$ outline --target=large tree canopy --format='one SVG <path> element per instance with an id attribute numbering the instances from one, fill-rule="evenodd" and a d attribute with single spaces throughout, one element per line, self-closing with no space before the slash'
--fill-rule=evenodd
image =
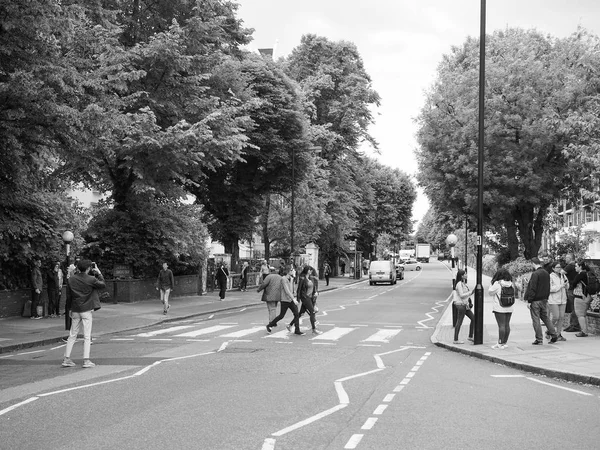
<path id="1" fill-rule="evenodd" d="M 517 258 L 519 239 L 527 258 L 537 255 L 542 239 L 543 221 L 549 206 L 560 197 L 564 189 L 576 189 L 585 182 L 586 171 L 578 161 L 579 156 L 566 151 L 573 138 L 561 130 L 557 123 L 562 123 L 588 94 L 589 85 L 582 79 L 581 65 L 585 59 L 591 65 L 582 39 L 574 38 L 558 41 L 534 31 L 507 29 L 488 37 L 486 47 L 486 86 L 484 204 L 487 226 L 491 229 L 505 227 L 512 259 Z M 427 100 L 419 118 L 418 142 L 419 180 L 434 207 L 439 211 L 447 211 L 459 217 L 466 213 L 473 214 L 477 209 L 478 74 L 479 42 L 470 38 L 460 47 L 455 47 L 439 65 L 437 79 L 427 95 Z M 576 86 L 570 82 L 580 78 Z"/>

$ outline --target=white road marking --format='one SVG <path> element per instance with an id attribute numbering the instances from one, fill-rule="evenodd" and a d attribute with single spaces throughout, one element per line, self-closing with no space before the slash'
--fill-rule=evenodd
<path id="1" fill-rule="evenodd" d="M 357 344 L 357 346 L 368 347 L 381 347 L 381 345 L 379 344 Z"/>
<path id="2" fill-rule="evenodd" d="M 224 322 L 221 322 L 220 325 L 238 325 L 238 323 L 236 322 L 232 322 L 228 323 Z"/>
<path id="3" fill-rule="evenodd" d="M 222 351 L 225 350 L 229 343 L 229 341 L 227 341 L 223 343 L 222 344 L 218 350 L 217 349 L 217 353 Z"/>
<path id="4" fill-rule="evenodd" d="M 275 442 L 276 440 L 272 438 L 266 438 L 264 442 L 262 448 L 262 450 L 274 450 L 275 446 Z"/>
<path id="5" fill-rule="evenodd" d="M 235 325 L 217 325 L 210 327 L 181 334 L 176 335 L 176 337 L 192 337 L 190 338 L 196 337 L 202 335 L 214 333 L 233 327 Z"/>
<path id="6" fill-rule="evenodd" d="M 133 341 L 136 339 L 132 338 L 113 338 L 109 340 L 113 341 Z"/>
<path id="7" fill-rule="evenodd" d="M 326 332 L 311 339 L 312 340 L 338 340 L 343 336 L 355 330 L 355 328 L 336 327 Z"/>
<path id="8" fill-rule="evenodd" d="M 382 404 L 377 407 L 373 413 L 375 415 L 379 415 L 383 414 L 383 413 L 388 406 L 389 405 L 384 405 Z"/>
<path id="9" fill-rule="evenodd" d="M 50 350 L 54 350 L 62 348 L 62 347 L 66 347 L 66 344 L 62 344 L 62 345 L 57 346 L 50 349 Z"/>
<path id="10" fill-rule="evenodd" d="M 344 449 L 355 449 L 358 445 L 362 439 L 364 435 L 362 434 L 354 434 L 350 439 L 345 446 Z"/>
<path id="11" fill-rule="evenodd" d="M 574 389 L 564 387 L 556 385 L 536 379 L 528 377 L 526 377 L 528 380 L 542 384 L 556 388 L 564 390 L 581 395 L 588 396 L 593 396 L 593 394 L 591 394 L 581 391 Z"/>
<path id="12" fill-rule="evenodd" d="M 396 394 L 388 394 L 384 397 L 383 402 L 390 402 L 394 399 L 395 395 Z"/>
<path id="13" fill-rule="evenodd" d="M 32 397 L 30 398 L 17 404 L 11 406 L 2 410 L 0 410 L 0 415 L 2 415 L 11 411 L 19 407 L 29 403 L 38 399 L 40 397 Z"/>
<path id="14" fill-rule="evenodd" d="M 492 377 L 499 378 L 523 378 L 526 376 L 522 375 L 491 375 Z"/>
<path id="15" fill-rule="evenodd" d="M 389 343 L 390 340 L 402 331 L 401 329 L 379 329 L 378 331 L 366 339 L 361 342 L 378 342 Z"/>
<path id="16" fill-rule="evenodd" d="M 414 377 L 415 373 L 416 372 L 409 372 L 406 376 L 406 378 L 410 378 Z"/>
<path id="17" fill-rule="evenodd" d="M 264 332 L 265 328 L 264 326 L 259 326 L 261 327 L 255 327 L 241 330 L 223 335 L 221 335 L 221 337 L 234 338 L 243 337 L 257 332 L 263 330 Z"/>
<path id="18" fill-rule="evenodd" d="M 37 350 L 35 351 L 34 351 L 18 353 L 17 356 L 27 355 L 30 354 L 39 353 L 44 351 L 46 350 Z"/>
<path id="19" fill-rule="evenodd" d="M 403 390 L 405 386 L 398 385 L 398 386 L 393 389 L 393 392 L 399 392 Z"/>
<path id="20" fill-rule="evenodd" d="M 270 334 L 266 336 L 263 336 L 263 338 L 268 338 L 285 339 L 289 339 L 289 334 L 287 330 L 284 330 L 279 332 Z"/>
<path id="21" fill-rule="evenodd" d="M 281 436 L 304 426 L 314 422 L 320 419 L 336 412 L 348 406 L 347 404 L 340 404 L 309 418 L 295 424 L 289 427 L 283 429 L 271 435 L 275 436 Z"/>
<path id="22" fill-rule="evenodd" d="M 205 339 L 186 339 L 186 342 L 208 342 L 211 340 Z"/>
<path id="23" fill-rule="evenodd" d="M 153 338 L 149 339 L 149 341 L 171 341 L 174 339 L 168 338 Z"/>
<path id="24" fill-rule="evenodd" d="M 377 422 L 378 418 L 374 418 L 372 417 L 367 419 L 361 428 L 361 429 L 365 430 L 369 430 L 372 429 L 376 422 Z"/>
<path id="25" fill-rule="evenodd" d="M 405 378 L 399 383 L 402 385 L 406 385 L 410 382 L 410 378 Z"/>
<path id="26" fill-rule="evenodd" d="M 0 359 L 9 358 L 15 356 L 14 354 L 9 354 L 11 355 L 0 356 Z"/>
<path id="27" fill-rule="evenodd" d="M 420 366 L 416 365 L 410 370 L 413 372 L 415 372 L 419 370 Z"/>
<path id="28" fill-rule="evenodd" d="M 312 342 L 312 345 L 328 345 L 335 346 L 336 344 L 337 343 L 325 342 Z"/>
<path id="29" fill-rule="evenodd" d="M 351 327 L 368 327 L 368 325 L 364 324 L 350 324 Z"/>
<path id="30" fill-rule="evenodd" d="M 136 336 L 141 337 L 150 337 L 162 334 L 166 334 L 179 331 L 181 330 L 188 329 L 194 327 L 191 325 L 184 325 L 180 326 L 172 327 L 168 328 L 154 331 L 150 332 L 137 334 Z"/>

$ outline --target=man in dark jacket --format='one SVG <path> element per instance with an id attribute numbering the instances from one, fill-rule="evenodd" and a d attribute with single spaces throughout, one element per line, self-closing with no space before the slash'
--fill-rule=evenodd
<path id="1" fill-rule="evenodd" d="M 32 299 L 30 315 L 30 319 L 42 319 L 42 317 L 38 315 L 37 311 L 37 307 L 40 303 L 43 286 L 43 279 L 41 269 L 41 260 L 35 258 L 34 262 L 34 266 L 31 273 Z"/>
<path id="2" fill-rule="evenodd" d="M 567 289 L 567 301 L 566 312 L 570 314 L 570 323 L 568 327 L 563 331 L 567 332 L 577 332 L 581 331 L 578 319 L 574 309 L 574 296 L 573 289 L 570 287 L 574 280 L 577 275 L 575 268 L 575 263 L 572 255 L 568 254 L 566 257 L 567 264 L 564 269 L 566 277 L 569 282 L 569 286 Z"/>
<path id="3" fill-rule="evenodd" d="M 528 306 L 532 320 L 532 324 L 535 332 L 535 341 L 531 344 L 536 345 L 543 345 L 543 335 L 540 320 L 546 325 L 548 332 L 551 337 L 550 343 L 555 343 L 558 337 L 555 329 L 551 321 L 548 316 L 548 299 L 550 291 L 550 276 L 548 272 L 544 270 L 540 261 L 536 256 L 531 261 L 535 264 L 536 268 L 531 277 L 527 286 L 524 299 L 528 302 Z"/>
<path id="4" fill-rule="evenodd" d="M 62 367 L 74 367 L 75 363 L 70 358 L 71 352 L 79 331 L 81 325 L 83 325 L 84 344 L 83 349 L 83 368 L 91 368 L 96 365 L 90 361 L 91 336 L 92 328 L 92 312 L 100 308 L 99 290 L 106 287 L 103 277 L 96 265 L 90 261 L 85 259 L 78 262 L 77 267 L 79 272 L 72 275 L 69 279 L 67 285 L 67 289 L 66 306 L 72 318 L 72 322 L 63 360 Z"/>

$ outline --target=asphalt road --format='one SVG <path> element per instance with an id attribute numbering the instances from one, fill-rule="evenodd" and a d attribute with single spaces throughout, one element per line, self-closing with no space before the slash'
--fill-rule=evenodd
<path id="1" fill-rule="evenodd" d="M 450 275 L 442 264 L 430 263 L 420 272 L 407 272 L 404 280 L 395 285 L 368 286 L 367 281 L 323 294 L 319 300 L 319 326 L 323 335 L 289 336 L 282 323 L 269 335 L 264 327 L 268 313 L 264 307 L 231 311 L 99 339 L 92 347 L 92 358 L 98 365 L 95 369 L 60 368 L 63 346 L 55 345 L 0 359 L 0 448 L 5 449 L 299 449 L 536 449 L 597 448 L 599 440 L 600 389 L 551 380 L 437 348 L 430 343 L 430 336 L 449 295 Z M 82 348 L 78 342 L 72 356 L 78 361 Z M 307 317 L 302 328 L 310 328 Z"/>

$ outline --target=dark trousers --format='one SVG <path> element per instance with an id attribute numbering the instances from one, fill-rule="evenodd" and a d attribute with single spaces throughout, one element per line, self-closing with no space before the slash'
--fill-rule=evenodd
<path id="1" fill-rule="evenodd" d="M 240 290 L 246 290 L 247 286 L 247 277 L 243 277 L 241 280 L 240 286 Z"/>
<path id="2" fill-rule="evenodd" d="M 506 313 L 494 312 L 495 317 L 498 325 L 499 331 L 499 336 L 498 343 L 503 345 L 507 343 L 510 333 L 510 320 L 513 313 Z"/>
<path id="3" fill-rule="evenodd" d="M 326 281 L 326 286 L 330 285 L 329 284 L 329 280 L 330 276 L 329 274 L 325 274 L 324 276 Z"/>
<path id="4" fill-rule="evenodd" d="M 48 291 L 49 305 L 49 309 L 48 314 L 50 315 L 54 315 L 52 314 L 58 315 L 59 313 L 60 297 L 60 292 L 61 291 L 56 288 L 49 288 Z"/>
<path id="5" fill-rule="evenodd" d="M 548 332 L 552 337 L 556 336 L 556 332 L 554 326 L 549 318 L 548 313 L 547 300 L 538 300 L 530 302 L 530 315 L 532 320 L 532 324 L 535 334 L 535 339 L 539 342 L 543 342 L 543 334 L 541 325 L 540 321 L 545 324 Z"/>
<path id="6" fill-rule="evenodd" d="M 460 329 L 462 325 L 465 315 L 470 319 L 469 336 L 471 338 L 473 337 L 474 321 L 474 316 L 471 310 L 467 309 L 466 305 L 456 305 L 457 315 L 456 326 L 455 324 L 454 340 L 457 341 L 459 337 Z"/>
<path id="7" fill-rule="evenodd" d="M 226 282 L 219 282 L 219 289 L 220 287 L 219 295 L 220 299 L 224 299 L 225 297 L 226 289 L 227 287 Z"/>
<path id="8" fill-rule="evenodd" d="M 301 308 L 299 312 L 299 316 L 300 316 L 306 312 L 308 312 L 310 318 L 311 326 L 312 330 L 316 329 L 316 324 L 315 326 L 316 319 L 315 315 L 316 316 L 312 302 L 312 299 L 303 299 Z M 290 325 L 291 327 L 292 323 L 291 321 Z"/>
<path id="9" fill-rule="evenodd" d="M 294 302 L 287 302 L 281 301 L 280 304 L 281 305 L 280 310 L 280 314 L 271 321 L 268 325 L 270 327 L 276 326 L 279 321 L 283 319 L 286 314 L 288 309 L 292 311 L 294 318 L 290 324 L 290 327 L 293 323 L 295 328 L 295 333 L 300 333 L 299 318 L 299 314 L 297 306 Z"/>
<path id="10" fill-rule="evenodd" d="M 31 317 L 36 317 L 38 316 L 37 311 L 37 306 L 39 305 L 41 298 L 41 292 L 36 294 L 35 290 L 32 290 L 32 297 L 31 308 L 30 313 Z"/>

